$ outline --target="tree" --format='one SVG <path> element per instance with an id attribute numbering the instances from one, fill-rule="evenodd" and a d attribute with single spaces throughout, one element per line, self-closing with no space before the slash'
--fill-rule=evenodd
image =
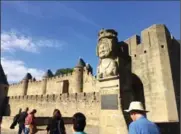
<path id="1" fill-rule="evenodd" d="M 74 72 L 73 71 L 73 69 L 71 68 L 61 68 L 63 69 L 58 69 L 55 74 L 55 76 L 62 75 L 70 73 Z"/>

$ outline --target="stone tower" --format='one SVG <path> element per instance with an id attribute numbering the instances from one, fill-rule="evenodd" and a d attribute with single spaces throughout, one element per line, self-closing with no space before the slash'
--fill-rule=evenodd
<path id="1" fill-rule="evenodd" d="M 28 81 L 32 79 L 32 75 L 29 73 L 27 73 L 22 81 L 23 83 L 23 89 L 22 93 L 23 97 L 25 95 L 27 95 L 28 83 Z"/>
<path id="2" fill-rule="evenodd" d="M 42 90 L 42 94 L 46 94 L 47 80 L 48 78 L 53 77 L 53 74 L 51 70 L 49 68 L 46 73 L 45 73 L 43 77 Z"/>
<path id="3" fill-rule="evenodd" d="M 3 108 L 1 107 L 4 107 L 6 99 L 5 99 L 7 95 L 8 89 L 8 84 L 6 76 L 2 67 L 1 63 L 0 63 L 0 116 L 3 115 L 3 111 L 1 111 Z"/>
<path id="4" fill-rule="evenodd" d="M 83 91 L 83 73 L 85 65 L 85 64 L 84 60 L 80 58 L 77 65 L 74 67 L 73 74 L 73 78 L 72 82 L 73 80 L 72 84 L 74 85 L 73 88 L 74 86 L 73 90 L 73 93 L 78 93 Z"/>
<path id="5" fill-rule="evenodd" d="M 179 91 L 180 87 L 179 82 L 180 80 L 178 76 L 180 69 L 180 65 L 179 52 L 180 48 L 174 42 L 173 38 L 170 33 L 166 26 L 162 24 L 156 24 L 147 28 L 141 32 L 141 42 L 139 36 L 135 35 L 125 41 L 129 47 L 129 53 L 132 59 L 132 73 L 136 75 L 141 81 L 142 87 L 139 88 L 139 86 L 134 89 L 135 94 L 138 94 L 142 89 L 144 96 L 145 106 L 150 112 L 146 116 L 151 120 L 157 122 L 161 122 L 178 121 L 178 114 L 177 110 L 176 103 L 175 93 Z M 133 82 L 137 81 L 133 78 Z"/>

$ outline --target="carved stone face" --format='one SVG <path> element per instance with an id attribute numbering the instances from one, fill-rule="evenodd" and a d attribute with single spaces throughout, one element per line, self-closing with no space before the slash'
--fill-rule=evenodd
<path id="1" fill-rule="evenodd" d="M 100 58 L 104 58 L 109 56 L 110 52 L 110 50 L 108 42 L 103 41 L 101 42 L 100 42 L 98 51 L 99 55 Z"/>

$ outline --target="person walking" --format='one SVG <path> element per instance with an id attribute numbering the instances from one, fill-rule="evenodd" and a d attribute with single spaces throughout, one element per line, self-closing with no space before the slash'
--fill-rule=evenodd
<path id="1" fill-rule="evenodd" d="M 29 113 L 25 119 L 25 134 L 34 134 L 38 131 L 37 130 L 35 122 L 35 115 L 37 111 L 35 110 L 37 109 L 33 109 L 32 112 Z"/>
<path id="2" fill-rule="evenodd" d="M 51 118 L 47 127 L 47 133 L 50 134 L 66 134 L 64 123 L 64 122 L 61 115 L 60 110 L 56 109 L 55 109 L 53 113 L 53 117 Z"/>
<path id="3" fill-rule="evenodd" d="M 17 113 L 13 119 L 13 121 L 11 125 L 10 124 L 10 129 L 14 129 L 18 122 L 18 120 L 20 116 L 22 109 L 20 107 L 18 114 Z"/>
<path id="4" fill-rule="evenodd" d="M 150 121 L 145 117 L 147 116 L 145 116 L 148 111 L 143 108 L 143 104 L 140 102 L 138 101 L 134 101 L 130 103 L 129 109 L 125 110 L 124 111 L 129 113 L 131 118 L 134 121 L 130 123 L 129 128 L 129 134 L 160 134 L 159 130 L 156 124 Z"/>
<path id="5" fill-rule="evenodd" d="M 79 112 L 77 114 L 76 112 L 73 116 L 73 132 L 74 130 L 73 134 L 86 134 L 84 131 L 84 129 L 86 125 L 86 119 L 85 115 Z"/>
<path id="6" fill-rule="evenodd" d="M 17 119 L 19 126 L 18 134 L 21 134 L 23 130 L 24 134 L 25 132 L 25 127 L 24 122 L 25 124 L 25 118 L 27 117 L 29 108 L 27 107 L 24 112 L 21 113 L 18 120 Z"/>

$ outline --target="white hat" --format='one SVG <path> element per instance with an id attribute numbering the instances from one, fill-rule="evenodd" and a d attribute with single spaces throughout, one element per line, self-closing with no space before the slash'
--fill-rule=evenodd
<path id="1" fill-rule="evenodd" d="M 143 104 L 141 102 L 137 101 L 134 101 L 130 103 L 129 109 L 123 111 L 128 112 L 135 110 L 140 111 L 147 112 L 149 111 L 147 111 L 143 108 Z"/>

